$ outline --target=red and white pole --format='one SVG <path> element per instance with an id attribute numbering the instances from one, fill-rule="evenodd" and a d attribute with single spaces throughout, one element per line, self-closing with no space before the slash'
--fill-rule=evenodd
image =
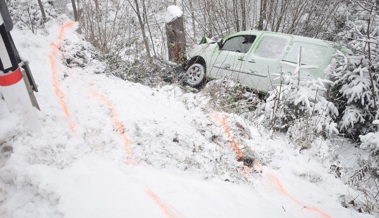
<path id="1" fill-rule="evenodd" d="M 5 73 L 0 71 L 0 92 L 1 92 L 6 103 L 10 111 L 12 111 L 16 110 L 21 107 L 29 107 L 30 104 L 31 106 L 30 100 L 28 97 L 28 93 L 25 86 L 23 79 L 22 72 L 20 67 L 18 67 L 15 71 L 11 72 L 5 74 Z"/>
<path id="2" fill-rule="evenodd" d="M 10 86 L 15 84 L 19 82 L 22 78 L 22 73 L 20 67 L 18 67 L 14 72 L 6 74 L 0 75 L 0 86 Z"/>
<path id="3" fill-rule="evenodd" d="M 18 115 L 26 128 L 33 132 L 39 132 L 40 130 L 39 124 L 36 115 L 36 109 L 32 106 L 24 80 L 22 74 L 21 68 L 19 67 L 15 71 L 5 74 L 0 71 L 0 92 L 2 95 L 8 108 L 9 112 L 18 114 Z"/>
<path id="4" fill-rule="evenodd" d="M 10 32 L 13 26 L 6 4 L 4 0 L 0 0 L 0 97 L 3 97 L 10 113 L 17 113 L 23 122 L 23 124 L 33 132 L 40 130 L 34 107 L 33 106 L 23 76 L 23 70 L 19 65 L 21 62 L 16 48 L 11 37 Z"/>

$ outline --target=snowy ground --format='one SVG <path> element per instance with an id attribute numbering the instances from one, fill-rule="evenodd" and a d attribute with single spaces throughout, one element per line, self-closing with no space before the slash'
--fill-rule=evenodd
<path id="1" fill-rule="evenodd" d="M 19 218 L 64 217 L 68 218 L 139 217 L 261 217 L 269 218 L 288 217 L 308 218 L 321 217 L 349 218 L 372 217 L 341 206 L 340 196 L 355 193 L 329 172 L 327 168 L 317 160 L 333 152 L 330 145 L 321 142 L 318 149 L 300 153 L 283 138 L 274 137 L 263 129 L 235 115 L 213 111 L 202 94 L 184 93 L 176 86 L 166 86 L 154 89 L 94 72 L 101 72 L 103 64 L 93 60 L 84 67 L 68 67 L 62 62 L 86 44 L 75 32 L 75 25 L 60 26 L 67 22 L 63 20 L 59 23 L 48 23 L 48 31 L 38 36 L 26 31 L 14 30 L 12 34 L 21 55 L 28 60 L 40 90 L 36 95 L 42 111 L 35 111 L 41 130 L 29 131 L 23 120 L 23 115 L 17 112 L 9 112 L 4 101 L 0 100 L 0 211 L 0 218 Z M 256 165 L 245 164 L 237 160 L 241 155 L 251 157 Z"/>

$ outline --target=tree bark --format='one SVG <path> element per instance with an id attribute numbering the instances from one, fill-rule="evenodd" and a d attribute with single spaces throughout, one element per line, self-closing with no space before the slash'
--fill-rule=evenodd
<path id="1" fill-rule="evenodd" d="M 233 0 L 233 13 L 235 26 L 235 30 L 238 32 L 240 31 L 239 20 L 238 4 L 237 0 Z"/>
<path id="2" fill-rule="evenodd" d="M 74 17 L 75 21 L 76 21 L 80 20 L 78 18 L 78 12 L 76 6 L 75 0 L 71 0 L 72 5 L 73 9 Z"/>
<path id="3" fill-rule="evenodd" d="M 167 43 L 168 47 L 169 60 L 180 64 L 185 62 L 186 58 L 186 41 L 185 36 L 184 21 L 183 16 L 182 16 L 166 24 Z"/>
<path id="4" fill-rule="evenodd" d="M 152 58 L 151 55 L 148 41 L 145 30 L 145 25 L 143 21 L 143 19 L 141 15 L 139 7 L 138 0 L 134 0 L 135 6 L 134 8 L 133 4 L 129 1 L 131 0 L 128 0 L 129 3 L 133 9 L 137 16 L 137 18 L 139 22 L 143 39 L 144 44 L 146 49 L 147 57 L 150 64 L 152 62 Z"/>
<path id="5" fill-rule="evenodd" d="M 371 30 L 371 18 L 374 7 L 372 7 L 370 12 L 370 16 L 368 21 L 367 30 L 368 51 L 368 57 L 369 61 L 368 64 L 368 68 L 370 79 L 371 89 L 372 97 L 374 104 L 374 109 L 377 110 L 378 108 L 378 106 L 376 100 L 376 92 L 375 87 L 373 74 L 372 69 L 372 65 L 371 48 L 371 41 L 370 43 L 371 37 L 370 38 Z"/>
<path id="6" fill-rule="evenodd" d="M 266 9 L 267 5 L 266 4 L 266 0 L 260 0 L 260 14 L 259 18 L 258 25 L 257 29 L 259 30 L 263 30 L 263 27 L 264 21 L 266 17 Z"/>
<path id="7" fill-rule="evenodd" d="M 99 11 L 99 0 L 94 0 L 95 2 L 96 11 Z"/>
<path id="8" fill-rule="evenodd" d="M 196 22 L 195 13 L 192 0 L 189 0 L 190 11 L 191 15 L 192 25 L 193 36 L 196 40 L 197 35 L 196 32 Z"/>
<path id="9" fill-rule="evenodd" d="M 48 20 L 47 19 L 44 8 L 43 4 L 41 0 L 36 0 L 38 1 L 38 5 L 39 5 L 42 17 L 42 23 L 44 23 Z"/>
<path id="10" fill-rule="evenodd" d="M 241 0 L 241 29 L 243 30 L 247 30 L 246 14 L 246 0 Z"/>
<path id="11" fill-rule="evenodd" d="M 156 54 L 154 42 L 153 40 L 151 31 L 149 22 L 148 18 L 147 14 L 148 16 L 146 5 L 145 0 L 142 0 L 143 7 L 143 11 L 145 22 L 146 23 L 150 38 L 150 40 L 151 42 L 154 55 L 155 57 L 156 55 Z"/>

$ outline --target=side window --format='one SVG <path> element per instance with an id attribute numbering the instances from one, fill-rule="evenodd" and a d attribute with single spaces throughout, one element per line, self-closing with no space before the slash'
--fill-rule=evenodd
<path id="1" fill-rule="evenodd" d="M 321 66 L 325 64 L 329 61 L 331 57 L 331 53 L 328 47 L 322 45 L 318 45 L 310 43 L 300 42 L 295 42 L 291 45 L 291 49 L 285 57 L 284 60 L 296 63 L 298 55 L 299 55 L 300 47 L 302 47 L 302 53 L 301 60 L 302 64 L 305 64 Z"/>
<path id="2" fill-rule="evenodd" d="M 237 36 L 229 39 L 224 43 L 222 48 L 220 49 L 222 50 L 235 52 L 246 53 L 248 52 L 256 37 L 255 35 L 248 35 L 244 36 Z"/>
<path id="3" fill-rule="evenodd" d="M 255 53 L 255 55 L 262 57 L 273 59 L 275 59 L 279 58 L 284 50 L 287 41 L 286 38 L 283 38 L 279 36 L 265 35 L 262 39 Z"/>

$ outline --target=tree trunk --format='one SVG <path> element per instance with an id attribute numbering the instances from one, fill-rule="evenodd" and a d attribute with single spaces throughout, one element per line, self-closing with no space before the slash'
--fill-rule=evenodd
<path id="1" fill-rule="evenodd" d="M 152 62 L 152 58 L 151 55 L 148 41 L 145 30 L 145 27 L 142 16 L 141 15 L 139 7 L 138 0 L 134 0 L 135 6 L 134 8 L 133 4 L 129 1 L 131 0 L 128 0 L 129 3 L 133 9 L 137 16 L 140 26 L 143 39 L 144 44 L 146 49 L 147 57 L 150 64 Z"/>
<path id="2" fill-rule="evenodd" d="M 78 12 L 76 6 L 75 0 L 71 0 L 72 5 L 73 9 L 74 17 L 75 21 L 76 21 L 80 20 L 78 18 Z"/>
<path id="3" fill-rule="evenodd" d="M 243 30 L 247 30 L 246 14 L 246 0 L 241 0 L 241 26 L 242 24 L 241 29 Z"/>
<path id="4" fill-rule="evenodd" d="M 96 11 L 99 11 L 99 0 L 94 0 L 95 2 Z"/>
<path id="5" fill-rule="evenodd" d="M 239 20 L 238 4 L 237 0 L 233 0 L 233 13 L 235 25 L 235 29 L 237 33 L 238 32 L 240 31 Z"/>
<path id="6" fill-rule="evenodd" d="M 263 27 L 264 21 L 266 17 L 266 0 L 260 0 L 260 14 L 259 18 L 258 25 L 257 29 L 259 30 L 263 30 Z"/>
<path id="7" fill-rule="evenodd" d="M 367 31 L 368 52 L 368 57 L 369 61 L 368 64 L 368 68 L 370 79 L 371 89 L 372 97 L 374 104 L 374 110 L 378 110 L 378 106 L 376 100 L 376 92 L 375 87 L 373 74 L 372 70 L 372 66 L 371 47 L 371 41 L 370 43 L 371 38 L 370 33 L 371 35 L 371 18 L 374 7 L 372 7 L 370 12 L 370 16 L 368 20 Z"/>
<path id="8" fill-rule="evenodd" d="M 192 1 L 194 0 L 189 0 L 190 11 L 191 15 L 192 25 L 193 36 L 195 40 L 197 38 L 196 29 L 196 22 L 195 13 Z"/>
<path id="9" fill-rule="evenodd" d="M 184 21 L 183 16 L 177 18 L 170 22 L 166 24 L 167 43 L 168 47 L 169 60 L 180 64 L 185 62 L 186 58 L 186 41 L 185 36 Z"/>
<path id="10" fill-rule="evenodd" d="M 146 5 L 145 0 L 142 0 L 143 7 L 143 11 L 145 22 L 146 23 L 150 38 L 150 40 L 151 42 L 154 55 L 155 56 L 157 55 L 155 49 L 154 41 L 153 40 L 151 31 L 149 22 L 148 18 L 147 14 L 148 16 Z"/>
<path id="11" fill-rule="evenodd" d="M 80 0 L 77 0 L 76 2 L 77 16 L 79 22 L 81 19 L 82 10 L 80 6 Z"/>
<path id="12" fill-rule="evenodd" d="M 47 19 L 45 12 L 44 7 L 41 0 L 36 0 L 38 1 L 38 5 L 39 5 L 42 17 L 42 23 L 44 23 L 48 20 Z"/>

